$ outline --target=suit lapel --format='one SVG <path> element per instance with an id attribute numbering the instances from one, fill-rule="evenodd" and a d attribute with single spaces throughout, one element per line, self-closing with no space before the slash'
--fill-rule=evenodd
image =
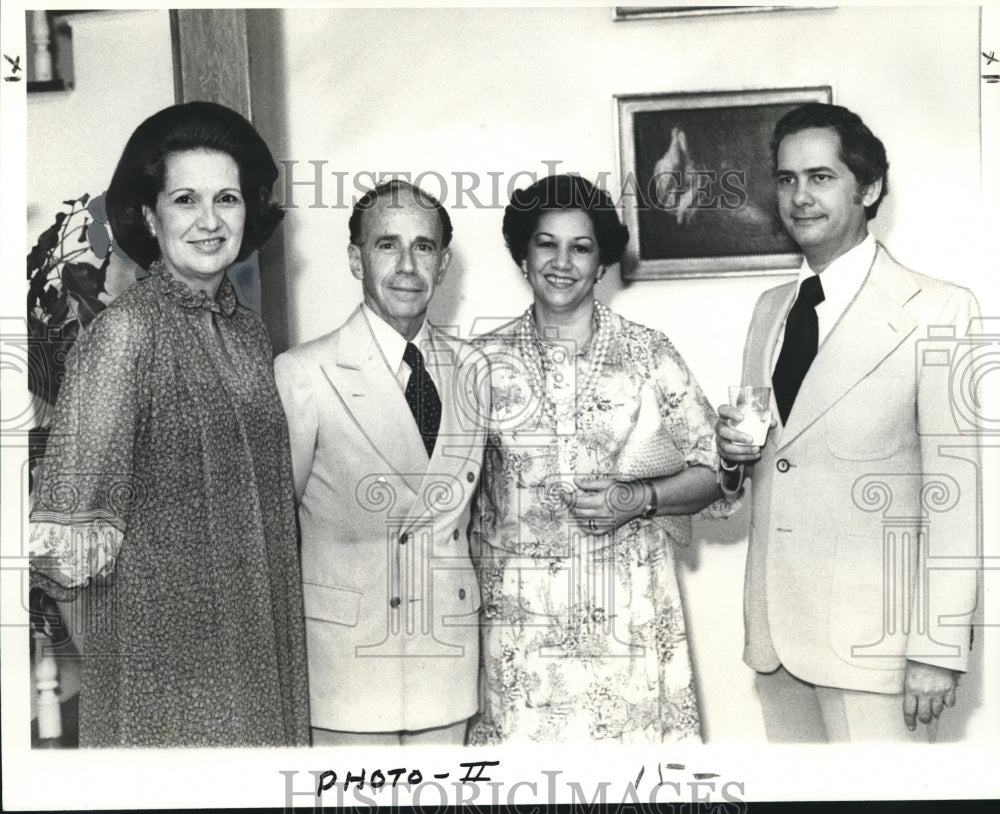
<path id="1" fill-rule="evenodd" d="M 474 393 L 468 392 L 471 385 L 462 374 L 461 357 L 461 345 L 433 326 L 429 326 L 431 348 L 422 351 L 428 367 L 433 369 L 442 404 L 442 417 L 435 448 L 417 492 L 417 496 L 407 521 L 410 525 L 428 517 L 435 512 L 435 500 L 444 495 L 452 495 L 458 500 L 468 486 L 464 478 L 472 458 L 476 457 L 476 464 L 481 446 L 470 434 L 467 421 L 462 420 L 462 410 L 475 403 Z M 449 507 L 452 503 L 444 500 Z"/>
<path id="2" fill-rule="evenodd" d="M 821 346 L 803 382 L 788 421 L 781 435 L 779 447 L 788 445 L 896 349 L 916 327 L 916 322 L 902 307 L 919 289 L 910 276 L 901 273 L 888 253 L 880 246 L 868 276 L 856 296 Z"/>
<path id="3" fill-rule="evenodd" d="M 364 315 L 359 307 L 338 332 L 339 343 L 335 358 L 323 363 L 323 372 L 361 433 L 365 436 L 376 454 L 412 491 L 417 491 L 427 463 L 427 456 L 418 430 L 395 375 L 376 342 Z"/>
<path id="4" fill-rule="evenodd" d="M 768 301 L 763 304 L 763 310 L 759 317 L 754 321 L 753 332 L 748 342 L 747 359 L 744 369 L 743 384 L 751 386 L 771 385 L 771 364 L 784 318 L 796 294 L 797 283 L 793 282 L 777 287 Z"/>

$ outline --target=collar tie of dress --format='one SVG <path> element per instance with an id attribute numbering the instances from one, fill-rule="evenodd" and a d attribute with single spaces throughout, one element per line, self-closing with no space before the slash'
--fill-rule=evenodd
<path id="1" fill-rule="evenodd" d="M 228 317 L 234 313 L 237 303 L 235 293 L 229 279 L 224 276 L 214 298 L 209 297 L 206 292 L 194 290 L 184 282 L 171 275 L 160 259 L 150 264 L 149 274 L 159 280 L 163 292 L 178 302 L 183 308 L 202 309 Z"/>

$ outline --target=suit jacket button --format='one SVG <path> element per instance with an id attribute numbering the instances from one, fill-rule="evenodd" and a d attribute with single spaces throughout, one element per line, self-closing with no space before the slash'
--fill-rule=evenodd
<path id="1" fill-rule="evenodd" d="M 476 479 L 474 475 L 471 471 L 467 473 L 467 481 L 471 483 Z"/>
<path id="2" fill-rule="evenodd" d="M 459 530 L 456 528 L 453 532 L 453 539 L 458 540 L 459 538 Z"/>
<path id="3" fill-rule="evenodd" d="M 408 534 L 404 532 L 399 537 L 399 543 L 405 545 L 408 541 Z"/>
<path id="4" fill-rule="evenodd" d="M 466 592 L 464 588 L 460 588 L 458 594 L 460 600 L 464 600 L 466 597 Z"/>
<path id="5" fill-rule="evenodd" d="M 401 599 L 398 597 L 392 597 L 389 603 L 391 608 L 395 609 L 399 607 L 401 603 Z"/>
<path id="6" fill-rule="evenodd" d="M 783 473 L 787 472 L 790 468 L 790 463 L 786 459 L 782 458 L 776 462 L 776 467 L 779 472 Z"/>

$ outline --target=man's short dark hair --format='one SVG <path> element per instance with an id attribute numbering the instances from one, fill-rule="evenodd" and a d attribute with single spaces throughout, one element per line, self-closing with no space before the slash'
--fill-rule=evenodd
<path id="1" fill-rule="evenodd" d="M 124 149 L 106 194 L 106 208 L 111 229 L 118 244 L 138 264 L 146 268 L 161 255 L 158 244 L 150 232 L 141 207 L 155 209 L 157 198 L 164 186 L 167 158 L 171 155 L 192 150 L 208 150 L 229 155 L 237 164 L 246 211 L 243 239 L 237 259 L 243 260 L 263 244 L 284 216 L 284 211 L 271 201 L 271 193 L 278 171 L 268 147 L 252 125 L 240 114 L 222 105 L 203 101 L 196 101 L 168 107 L 150 116 L 133 132 Z"/>
<path id="2" fill-rule="evenodd" d="M 889 193 L 887 154 L 884 145 L 863 122 L 859 116 L 845 107 L 822 103 L 807 103 L 788 112 L 777 122 L 771 143 L 772 165 L 776 173 L 778 149 L 782 140 L 795 133 L 812 128 L 831 128 L 839 135 L 841 159 L 862 186 L 869 186 L 880 178 L 882 182 L 881 192 L 876 201 L 865 208 L 867 220 L 875 218 L 882 199 Z"/>
<path id="3" fill-rule="evenodd" d="M 418 204 L 426 208 L 436 210 L 440 220 L 442 231 L 441 248 L 447 248 L 452 238 L 453 230 L 450 217 L 444 206 L 432 195 L 406 181 L 399 179 L 392 179 L 380 183 L 365 193 L 354 205 L 349 221 L 350 243 L 360 246 L 362 238 L 362 221 L 364 212 L 374 207 L 384 197 L 390 201 L 389 206 L 399 206 L 399 191 L 408 190 Z"/>

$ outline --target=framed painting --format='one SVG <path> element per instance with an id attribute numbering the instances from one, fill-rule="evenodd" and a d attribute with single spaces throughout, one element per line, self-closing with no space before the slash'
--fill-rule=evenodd
<path id="1" fill-rule="evenodd" d="M 788 111 L 806 102 L 830 102 L 833 94 L 829 86 L 788 89 L 633 95 L 615 96 L 622 212 L 631 235 L 630 252 L 621 270 L 626 281 L 740 274 L 781 273 L 800 264 L 801 255 L 782 227 L 775 209 L 775 183 L 771 166 L 770 141 L 775 124 Z"/>
<path id="2" fill-rule="evenodd" d="M 613 19 L 617 21 L 640 19 L 723 15 L 794 9 L 798 7 L 792 6 L 671 6 L 613 6 Z"/>

